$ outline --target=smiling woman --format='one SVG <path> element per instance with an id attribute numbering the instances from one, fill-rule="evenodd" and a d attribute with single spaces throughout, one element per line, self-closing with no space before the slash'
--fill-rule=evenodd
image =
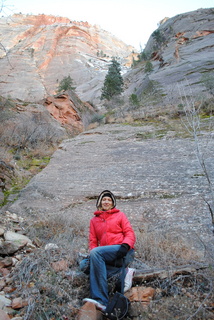
<path id="1" fill-rule="evenodd" d="M 110 191 L 106 190 L 104 191 L 100 194 L 100 195 L 97 200 L 97 204 L 96 205 L 98 209 L 103 210 L 101 209 L 106 210 L 104 209 L 107 205 L 108 209 L 111 209 L 115 207 L 116 205 L 116 200 L 112 193 Z"/>
<path id="2" fill-rule="evenodd" d="M 119 276 L 121 272 L 122 262 L 124 257 L 126 268 L 124 284 L 125 282 L 124 292 L 131 288 L 134 269 L 128 267 L 134 258 L 134 254 L 135 234 L 129 221 L 125 214 L 116 208 L 116 199 L 113 193 L 108 190 L 104 190 L 98 197 L 96 205 L 98 210 L 94 212 L 94 217 L 90 220 L 89 243 L 90 252 L 89 259 L 84 259 L 80 265 L 81 270 L 90 275 L 90 298 L 86 298 L 83 300 L 93 303 L 100 310 L 104 311 L 108 303 L 109 298 L 108 287 L 108 280 L 113 277 L 120 281 Z"/>
<path id="3" fill-rule="evenodd" d="M 101 204 L 104 211 L 110 210 L 113 206 L 113 202 L 111 198 L 112 197 L 106 196 L 102 198 Z"/>

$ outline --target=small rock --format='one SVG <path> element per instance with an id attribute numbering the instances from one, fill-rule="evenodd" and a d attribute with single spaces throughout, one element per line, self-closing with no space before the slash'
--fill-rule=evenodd
<path id="1" fill-rule="evenodd" d="M 19 254 L 15 256 L 15 260 L 16 259 L 19 261 L 21 261 L 23 257 L 21 254 Z"/>
<path id="2" fill-rule="evenodd" d="M 45 245 L 45 250 L 59 249 L 59 248 L 56 244 L 52 243 L 49 243 Z"/>
<path id="3" fill-rule="evenodd" d="M 3 203 L 4 199 L 4 194 L 1 190 L 0 188 L 0 203 Z"/>
<path id="4" fill-rule="evenodd" d="M 10 219 L 14 220 L 18 220 L 18 218 L 17 214 L 9 212 L 10 211 L 6 211 L 5 213 Z"/>
<path id="5" fill-rule="evenodd" d="M 12 266 L 15 266 L 19 260 L 13 257 L 12 258 Z"/>
<path id="6" fill-rule="evenodd" d="M 2 308 L 4 307 L 7 306 L 5 307 L 11 306 L 11 300 L 7 298 L 3 295 L 0 295 L 0 309 L 4 309 Z"/>
<path id="7" fill-rule="evenodd" d="M 19 309 L 23 307 L 28 305 L 28 303 L 25 299 L 24 301 L 21 297 L 17 298 L 16 298 L 12 300 L 12 308 L 15 309 Z"/>
<path id="8" fill-rule="evenodd" d="M 1 273 L 3 277 L 6 277 L 9 273 L 10 275 L 10 271 L 6 268 L 0 268 L 0 275 Z"/>
<path id="9" fill-rule="evenodd" d="M 4 279 L 0 279 L 0 291 L 5 287 L 6 283 L 5 283 Z"/>
<path id="10" fill-rule="evenodd" d="M 20 232 L 24 230 L 20 227 L 16 226 L 15 228 L 14 226 L 14 231 L 16 232 Z"/>
<path id="11" fill-rule="evenodd" d="M 1 310 L 0 313 L 0 320 L 10 320 L 10 318 L 8 314 L 3 310 Z"/>
<path id="12" fill-rule="evenodd" d="M 95 306 L 95 305 L 90 302 L 86 302 L 81 308 L 78 315 L 78 320 L 85 320 L 87 314 L 87 319 L 90 320 L 96 320 L 94 319 L 101 320 L 102 318 L 102 316 L 101 311 L 97 310 Z"/>
<path id="13" fill-rule="evenodd" d="M 27 243 L 27 247 L 30 249 L 35 249 L 36 247 L 32 242 L 28 242 L 30 243 Z"/>
<path id="14" fill-rule="evenodd" d="M 12 284 L 13 282 L 13 278 L 10 273 L 4 278 L 4 279 L 7 286 Z"/>
<path id="15" fill-rule="evenodd" d="M 9 294 L 7 293 L 11 293 L 17 289 L 15 287 L 7 286 L 4 288 L 4 293 Z"/>
<path id="16" fill-rule="evenodd" d="M 0 268 L 8 267 L 12 265 L 13 263 L 13 261 L 11 257 L 7 257 L 1 260 L 0 261 Z"/>
<path id="17" fill-rule="evenodd" d="M 37 247 L 41 247 L 42 245 L 42 241 L 40 239 L 36 238 L 33 240 L 33 244 Z"/>
<path id="18" fill-rule="evenodd" d="M 3 236 L 5 231 L 3 228 L 0 228 L 0 236 Z"/>
<path id="19" fill-rule="evenodd" d="M 154 288 L 148 287 L 132 287 L 126 294 L 130 301 L 137 301 L 146 302 L 150 302 L 154 296 L 156 291 L 155 290 Z"/>
<path id="20" fill-rule="evenodd" d="M 66 271 L 68 268 L 68 262 L 65 260 L 59 260 L 61 261 L 53 262 L 51 265 L 52 267 L 56 272 L 61 271 Z"/>

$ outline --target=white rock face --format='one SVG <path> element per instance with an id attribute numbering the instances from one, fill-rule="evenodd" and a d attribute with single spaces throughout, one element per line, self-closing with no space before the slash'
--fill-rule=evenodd
<path id="1" fill-rule="evenodd" d="M 125 92 L 128 96 L 133 93 L 139 96 L 144 95 L 144 104 L 148 103 L 144 94 L 149 91 L 148 86 L 148 82 L 152 83 L 156 89 L 149 93 L 153 98 L 151 104 L 160 100 L 160 104 L 170 104 L 181 103 L 181 97 L 191 95 L 195 98 L 201 97 L 201 94 L 209 96 L 209 92 L 204 84 L 203 76 L 213 75 L 214 63 L 213 54 L 214 32 L 213 33 L 214 20 L 213 9 L 200 9 L 195 11 L 181 14 L 169 19 L 156 30 L 157 37 L 155 39 L 154 34 L 150 36 L 149 40 L 143 52 L 152 57 L 150 60 L 154 69 L 147 73 L 144 71 L 146 63 L 145 61 L 135 68 L 126 74 L 125 79 L 129 81 L 129 85 Z M 156 96 L 156 100 L 154 97 L 157 92 Z"/>
<path id="2" fill-rule="evenodd" d="M 106 73 L 108 69 L 108 64 L 113 56 L 120 57 L 122 64 L 130 64 L 132 52 L 135 50 L 132 46 L 127 45 L 109 33 L 101 29 L 97 26 L 93 26 L 85 22 L 70 21 L 70 19 L 51 16 L 40 15 L 36 16 L 24 15 L 14 15 L 10 18 L 0 18 L 0 25 L 1 43 L 6 50 L 0 49 L 0 65 L 1 73 L 0 94 L 6 97 L 9 95 L 13 98 L 17 98 L 27 101 L 38 101 L 50 95 L 55 94 L 59 83 L 63 78 L 70 75 L 74 82 L 78 94 L 83 101 L 89 101 L 90 97 L 97 98 L 97 88 L 101 87 Z"/>

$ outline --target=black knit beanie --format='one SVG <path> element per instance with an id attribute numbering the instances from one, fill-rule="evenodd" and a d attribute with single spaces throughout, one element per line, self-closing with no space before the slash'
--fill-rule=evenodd
<path id="1" fill-rule="evenodd" d="M 110 197 L 112 199 L 113 205 L 113 209 L 116 205 L 116 200 L 114 195 L 111 191 L 107 190 L 104 190 L 99 196 L 97 200 L 96 206 L 98 209 L 101 208 L 101 202 L 103 197 Z"/>

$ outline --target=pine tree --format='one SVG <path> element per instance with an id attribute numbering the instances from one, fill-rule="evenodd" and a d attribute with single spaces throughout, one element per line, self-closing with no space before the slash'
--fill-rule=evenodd
<path id="1" fill-rule="evenodd" d="M 109 67 L 108 72 L 105 78 L 104 83 L 102 90 L 102 92 L 101 99 L 105 99 L 110 100 L 113 96 L 120 95 L 123 91 L 123 85 L 124 85 L 122 76 L 121 75 L 121 67 L 118 61 L 114 58 L 113 58 Z"/>
<path id="2" fill-rule="evenodd" d="M 60 82 L 57 90 L 58 93 L 62 91 L 73 90 L 77 89 L 73 86 L 73 80 L 70 76 L 66 76 L 68 77 L 64 77 Z"/>

